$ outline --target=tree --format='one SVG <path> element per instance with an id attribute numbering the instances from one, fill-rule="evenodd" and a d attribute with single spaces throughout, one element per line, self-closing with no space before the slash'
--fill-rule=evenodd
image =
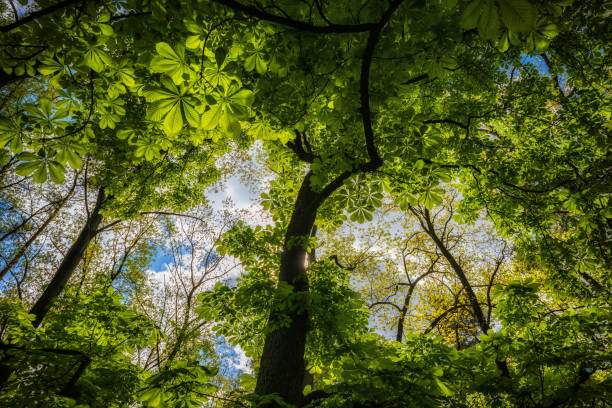
<path id="1" fill-rule="evenodd" d="M 22 79 L 36 90 L 26 103 L 10 104 L 3 111 L 1 144 L 9 146 L 8 167 L 39 182 L 62 182 L 67 164 L 80 169 L 80 155 L 95 157 L 102 163 L 100 185 L 112 196 L 117 220 L 140 211 L 121 208 L 132 190 L 121 179 L 126 169 L 143 190 L 158 185 L 137 176 L 160 161 L 183 166 L 191 146 L 210 145 L 212 156 L 233 144 L 245 150 L 259 139 L 271 171 L 261 203 L 273 220 L 267 227 L 235 226 L 218 246 L 220 252 L 239 256 L 247 271 L 233 288 L 222 284 L 201 297 L 203 317 L 219 320 L 218 330 L 259 358 L 255 389 L 260 405 L 305 404 L 318 398 L 303 396 L 305 386 L 329 389 L 322 404 L 434 405 L 449 402 L 454 386 L 483 396 L 488 402 L 551 406 L 573 401 L 567 391 L 591 387 L 602 401 L 603 389 L 583 370 L 550 361 L 539 364 L 541 384 L 577 371 L 576 381 L 564 388 L 542 384 L 537 395 L 520 381 L 519 369 L 531 370 L 528 352 L 514 353 L 524 342 L 504 332 L 494 332 L 463 265 L 450 250 L 430 211 L 444 202 L 443 185 L 457 181 L 461 197 L 456 214 L 465 222 L 475 221 L 484 211 L 499 233 L 516 246 L 516 265 L 550 278 L 555 296 L 592 299 L 587 314 L 603 315 L 609 293 L 609 155 L 606 147 L 609 130 L 609 14 L 604 2 L 531 2 L 527 0 L 306 2 L 213 0 L 195 3 L 178 1 L 33 4 L 31 13 L 8 21 L 2 29 L 9 48 L 2 82 L 10 95 Z M 367 334 L 365 308 L 351 287 L 347 266 L 336 257 L 315 259 L 319 237 L 333 234 L 344 222 L 369 222 L 387 195 L 405 211 L 412 211 L 460 283 L 460 293 L 483 334 L 479 343 L 461 353 L 425 337 L 407 337 L 404 345 L 391 345 Z M 537 282 L 521 281 L 494 289 L 499 299 L 521 298 L 499 309 L 510 316 L 529 309 L 516 332 L 533 330 L 533 321 L 549 323 L 560 334 L 563 326 L 532 313 L 548 295 Z M 411 400 L 392 391 L 411 386 L 418 390 Z M 582 317 L 570 319 L 585 333 L 594 334 Z M 145 398 L 151 406 L 162 399 L 158 392 Z M 585 342 L 585 349 L 605 346 L 605 342 Z M 593 317 L 597 331 L 606 326 L 599 317 Z M 550 353 L 562 343 L 541 344 Z M 595 362 L 578 353 L 589 369 Z M 499 317 L 502 324 L 513 328 L 512 321 Z M 114 171 L 115 158 L 123 171 Z M 97 156 L 100 145 L 107 156 Z M 487 295 L 488 314 L 493 300 Z M 130 108 L 141 114 L 125 115 Z M 176 189 L 169 197 L 182 197 Z"/>

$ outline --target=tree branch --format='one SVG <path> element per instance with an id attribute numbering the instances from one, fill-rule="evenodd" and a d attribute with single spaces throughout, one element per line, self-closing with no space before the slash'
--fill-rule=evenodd
<path id="1" fill-rule="evenodd" d="M 234 10 L 242 13 L 250 17 L 254 17 L 263 20 L 284 25 L 302 31 L 320 34 L 347 33 L 353 33 L 366 32 L 372 30 L 376 25 L 371 23 L 350 25 L 338 24 L 332 24 L 325 26 L 318 26 L 274 14 L 269 13 L 263 10 L 250 6 L 246 5 L 234 0 L 213 0 L 217 3 L 227 6 Z"/>
<path id="2" fill-rule="evenodd" d="M 372 60 L 375 48 L 379 41 L 383 29 L 402 2 L 404 0 L 394 0 L 384 14 L 381 19 L 371 31 L 368 37 L 362 61 L 360 80 L 360 91 L 361 111 L 367 152 L 370 159 L 370 163 L 368 167 L 372 167 L 372 171 L 382 165 L 382 160 L 377 151 L 374 141 L 370 104 L 369 80 Z"/>
<path id="3" fill-rule="evenodd" d="M 34 12 L 27 16 L 8 25 L 0 27 L 0 32 L 6 33 L 27 23 L 42 17 L 53 13 L 64 8 L 80 2 L 82 0 L 66 0 L 60 2 L 56 4 Z"/>
<path id="4" fill-rule="evenodd" d="M 305 136 L 302 139 L 302 134 L 296 129 L 294 131 L 296 135 L 295 141 L 290 141 L 286 143 L 286 146 L 290 148 L 298 157 L 301 161 L 309 163 L 313 163 L 316 157 L 310 150 L 310 148 Z"/>

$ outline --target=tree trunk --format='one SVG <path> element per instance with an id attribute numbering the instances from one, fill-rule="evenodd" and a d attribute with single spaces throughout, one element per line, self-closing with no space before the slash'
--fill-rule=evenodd
<path id="1" fill-rule="evenodd" d="M 33 322 L 34 327 L 38 327 L 48 311 L 55 298 L 61 293 L 83 257 L 85 251 L 96 234 L 102 219 L 100 212 L 101 207 L 106 199 L 103 188 L 100 186 L 95 206 L 79 235 L 62 261 L 50 283 L 29 312 L 35 315 L 35 319 Z"/>
<path id="2" fill-rule="evenodd" d="M 73 193 L 76 185 L 76 179 L 70 190 L 65 197 L 59 200 L 56 207 L 40 226 L 32 235 L 18 250 L 10 261 L 8 261 L 4 268 L 0 272 L 0 280 L 15 266 L 38 237 L 47 227 L 51 221 L 55 218 L 63 206 Z"/>
<path id="3" fill-rule="evenodd" d="M 305 312 L 287 312 L 291 320 L 289 327 L 278 328 L 266 336 L 255 391 L 259 395 L 277 393 L 289 403 L 299 406 L 303 401 L 302 388 L 304 381 L 305 364 L 304 355 L 309 315 Z M 313 191 L 310 185 L 310 171 L 305 178 L 299 191 L 285 237 L 285 243 L 281 258 L 279 278 L 279 282 L 285 282 L 293 285 L 294 292 L 308 292 L 308 282 L 306 274 L 306 262 L 308 255 L 302 240 L 310 236 L 315 220 L 317 210 L 321 203 L 321 194 Z M 270 321 L 276 321 L 275 316 L 283 311 L 278 312 L 272 311 Z"/>
<path id="4" fill-rule="evenodd" d="M 74 243 L 71 247 L 58 268 L 53 278 L 45 290 L 30 311 L 30 314 L 35 314 L 35 319 L 32 323 L 34 327 L 38 327 L 48 311 L 53 301 L 62 291 L 81 260 L 91 240 L 96 234 L 102 218 L 100 211 L 102 205 L 106 199 L 103 188 L 100 186 L 95 206 L 88 218 L 85 225 Z M 9 366 L 5 364 L 0 364 L 0 389 L 4 388 L 10 376 L 14 370 Z M 5 355 L 1 361 L 8 359 Z"/>
<path id="5" fill-rule="evenodd" d="M 429 210 L 424 210 L 424 218 L 427 224 L 427 233 L 432 239 L 445 258 L 449 263 L 460 281 L 466 293 L 472 307 L 473 313 L 482 332 L 485 333 L 490 329 L 489 325 L 485 318 L 484 314 L 473 289 L 463 270 L 454 257 L 448 250 L 436 233 L 432 222 L 429 215 Z"/>
<path id="6" fill-rule="evenodd" d="M 409 307 L 412 295 L 416 285 L 416 281 L 415 283 L 410 285 L 408 292 L 405 298 L 403 306 L 400 312 L 400 315 L 398 321 L 398 325 L 396 335 L 396 341 L 402 342 L 403 338 L 404 327 L 406 315 Z"/>
<path id="7" fill-rule="evenodd" d="M 443 242 L 437 235 L 430 217 L 429 212 L 426 208 L 424 212 L 424 217 L 427 224 L 427 229 L 426 231 L 435 243 L 438 248 L 454 270 L 462 285 L 472 306 L 473 313 L 482 332 L 486 334 L 490 328 L 489 322 L 485 319 L 485 316 L 471 285 L 468 280 L 462 268 L 448 250 Z M 495 361 L 497 367 L 502 372 L 502 376 L 507 377 L 510 375 L 506 361 L 496 358 Z M 498 347 L 494 347 L 497 352 Z"/>

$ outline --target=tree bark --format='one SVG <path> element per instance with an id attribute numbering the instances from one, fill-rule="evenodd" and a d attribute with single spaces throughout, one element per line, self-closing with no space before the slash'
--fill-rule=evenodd
<path id="1" fill-rule="evenodd" d="M 279 328 L 266 335 L 255 392 L 260 395 L 277 393 L 289 403 L 299 406 L 303 400 L 302 391 L 305 367 L 304 354 L 308 324 L 308 313 L 291 311 L 287 313 L 291 320 L 289 327 Z M 297 197 L 294 208 L 285 237 L 285 243 L 281 258 L 279 278 L 279 282 L 285 282 L 293 285 L 294 292 L 308 292 L 308 282 L 306 274 L 306 262 L 308 254 L 301 240 L 309 237 L 315 221 L 317 210 L 321 203 L 320 194 L 312 190 L 310 183 L 310 171 L 303 182 Z M 276 316 L 279 312 L 272 311 L 270 320 L 274 322 Z"/>
<path id="2" fill-rule="evenodd" d="M 29 312 L 35 315 L 35 319 L 33 322 L 34 327 L 38 327 L 49 310 L 54 299 L 61 293 L 83 257 L 84 253 L 92 239 L 96 235 L 102 219 L 100 212 L 101 207 L 107 198 L 102 187 L 99 188 L 95 206 L 88 218 L 76 241 L 75 241 L 62 261 L 50 283 Z"/>

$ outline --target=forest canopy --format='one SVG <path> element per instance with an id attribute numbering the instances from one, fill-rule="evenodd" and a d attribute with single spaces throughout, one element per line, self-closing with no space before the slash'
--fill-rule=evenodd
<path id="1" fill-rule="evenodd" d="M 0 13 L 0 406 L 92 408 L 300 407 L 365 408 L 612 407 L 611 303 L 612 277 L 611 142 L 611 2 L 597 0 L 3 0 Z"/>

